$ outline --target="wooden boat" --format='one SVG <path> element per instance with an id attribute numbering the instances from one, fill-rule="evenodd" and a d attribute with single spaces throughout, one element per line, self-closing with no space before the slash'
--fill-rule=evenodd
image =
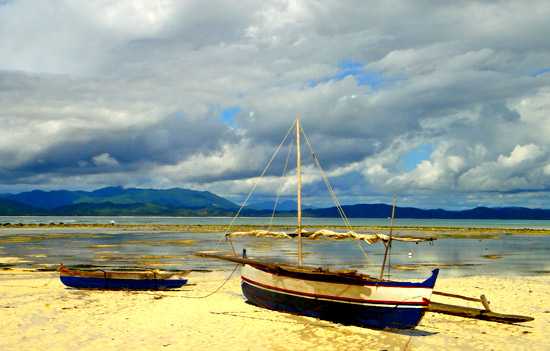
<path id="1" fill-rule="evenodd" d="M 71 269 L 61 264 L 59 268 L 61 282 L 68 287 L 86 289 L 119 289 L 142 290 L 162 290 L 179 288 L 187 283 L 187 279 L 183 277 L 188 274 L 188 271 L 169 272 L 154 270 L 131 270 L 127 271 L 123 270 L 114 271 L 98 269 L 94 270 L 83 270 Z"/>
<path id="2" fill-rule="evenodd" d="M 216 258 L 243 264 L 241 272 L 241 285 L 243 294 L 249 303 L 264 308 L 322 319 L 345 324 L 376 328 L 414 328 L 420 321 L 430 303 L 430 296 L 438 275 L 438 269 L 434 270 L 429 278 L 421 282 L 385 281 L 352 271 L 330 271 L 315 267 L 287 265 L 263 262 L 231 255 L 208 252 L 200 252 L 196 254 L 202 257 Z"/>
<path id="3" fill-rule="evenodd" d="M 241 271 L 241 285 L 244 296 L 250 304 L 273 310 L 293 313 L 346 324 L 378 328 L 413 328 L 419 323 L 430 303 L 431 295 L 439 272 L 436 268 L 427 279 L 417 282 L 383 280 L 383 271 L 379 279 L 353 271 L 329 271 L 322 268 L 303 266 L 302 237 L 318 238 L 323 236 L 335 239 L 347 238 L 368 241 L 365 236 L 354 232 L 340 233 L 324 230 L 306 236 L 302 228 L 301 205 L 301 170 L 300 137 L 303 132 L 298 117 L 287 136 L 294 127 L 296 132 L 297 218 L 297 226 L 296 235 L 287 235 L 298 239 L 298 265 L 285 265 L 269 263 L 239 257 L 235 255 L 227 255 L 204 252 L 197 254 L 201 256 L 233 261 L 244 265 Z M 285 236 L 285 233 L 264 231 L 265 236 Z M 382 240 L 388 247 L 391 242 L 391 234 L 387 241 Z M 257 230 L 249 235 L 260 236 Z M 238 236 L 247 235 L 247 232 L 238 232 Z M 333 189 L 325 181 L 330 192 Z M 340 205 L 336 202 L 339 210 L 343 212 Z M 306 135 L 304 134 L 307 143 L 311 147 Z M 311 149 L 314 160 L 318 161 Z M 384 236 L 375 236 L 378 240 Z M 279 148 L 285 141 L 286 135 Z"/>
<path id="4" fill-rule="evenodd" d="M 433 312 L 505 323 L 515 323 L 534 320 L 529 316 L 509 315 L 492 312 L 484 295 L 478 299 L 433 290 L 439 273 L 438 269 L 433 270 L 430 276 L 420 282 L 384 280 L 385 267 L 391 252 L 392 241 L 420 242 L 434 240 L 429 238 L 393 237 L 392 231 L 395 214 L 395 198 L 393 203 L 389 235 L 381 234 L 359 234 L 352 231 L 351 226 L 325 175 L 306 135 L 301 128 L 299 117 L 295 123 L 289 130 L 261 175 L 263 175 L 293 128 L 296 130 L 297 222 L 297 229 L 295 233 L 274 232 L 269 230 L 254 230 L 246 232 L 226 232 L 226 238 L 247 236 L 297 239 L 298 261 L 296 265 L 272 263 L 248 258 L 244 249 L 242 257 L 237 255 L 231 242 L 233 252 L 229 254 L 214 252 L 197 252 L 198 256 L 225 260 L 243 265 L 241 272 L 241 285 L 243 294 L 249 303 L 264 308 L 322 319 L 362 327 L 408 329 L 417 326 L 426 312 Z M 303 265 L 302 237 L 310 239 L 327 238 L 336 240 L 351 239 L 370 243 L 381 242 L 386 246 L 379 276 L 375 277 L 360 273 L 354 270 L 331 270 Z M 348 229 L 347 233 L 339 233 L 324 229 L 311 233 L 302 230 L 301 205 L 301 170 L 300 137 L 302 132 L 338 210 Z M 484 310 L 467 307 L 431 302 L 432 294 L 482 303 Z M 252 194 L 254 187 L 233 219 L 232 224 Z"/>

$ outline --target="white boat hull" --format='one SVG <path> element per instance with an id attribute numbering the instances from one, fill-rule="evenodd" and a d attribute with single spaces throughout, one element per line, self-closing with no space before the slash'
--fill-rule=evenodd
<path id="1" fill-rule="evenodd" d="M 355 284 L 321 281 L 317 275 L 310 278 L 305 275 L 294 277 L 270 273 L 249 265 L 245 265 L 242 270 L 242 283 L 243 293 L 249 302 L 256 305 L 274 310 L 294 313 L 342 323 L 379 328 L 412 328 L 419 323 L 430 301 L 431 295 L 438 271 L 434 271 L 429 279 L 421 283 L 403 282 L 365 282 L 361 284 Z"/>

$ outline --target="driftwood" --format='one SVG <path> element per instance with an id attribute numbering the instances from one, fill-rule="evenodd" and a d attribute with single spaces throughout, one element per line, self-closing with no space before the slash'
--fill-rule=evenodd
<path id="1" fill-rule="evenodd" d="M 440 303 L 431 301 L 427 308 L 427 312 L 439 313 L 457 316 L 466 318 L 470 318 L 483 320 L 509 324 L 532 321 L 535 318 L 527 316 L 503 314 L 490 311 L 467 307 Z"/>

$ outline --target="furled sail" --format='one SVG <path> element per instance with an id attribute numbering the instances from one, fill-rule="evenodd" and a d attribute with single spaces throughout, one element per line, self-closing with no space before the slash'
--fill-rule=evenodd
<path id="1" fill-rule="evenodd" d="M 262 237 L 283 238 L 291 238 L 291 236 L 284 232 L 271 231 L 267 230 L 251 230 L 249 231 L 238 231 L 227 234 L 226 237 L 236 237 L 249 236 Z"/>
<path id="2" fill-rule="evenodd" d="M 342 232 L 338 232 L 326 229 L 321 229 L 316 231 L 310 232 L 302 230 L 302 237 L 313 240 L 322 239 L 340 240 L 345 239 L 351 239 L 364 241 L 370 244 L 378 243 L 379 241 L 386 242 L 390 240 L 389 235 L 379 233 L 369 234 L 362 234 L 352 231 Z M 280 238 L 290 238 L 295 237 L 297 233 L 294 232 L 288 233 L 280 231 L 258 230 L 251 230 L 249 231 L 239 231 L 230 233 L 225 236 L 230 237 L 241 237 L 246 236 Z M 428 237 L 415 237 L 393 236 L 392 235 L 391 240 L 407 242 L 415 242 L 415 243 L 435 240 L 434 238 Z"/>

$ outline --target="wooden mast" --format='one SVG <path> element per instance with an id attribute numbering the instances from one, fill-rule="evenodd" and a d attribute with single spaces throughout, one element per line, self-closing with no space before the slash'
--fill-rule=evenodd
<path id="1" fill-rule="evenodd" d="M 301 161 L 300 138 L 301 131 L 299 114 L 296 119 L 296 152 L 297 172 L 296 170 L 297 178 L 297 224 L 298 246 L 298 265 L 302 267 L 303 263 L 302 240 L 302 219 L 301 196 L 301 185 L 302 180 L 301 177 Z"/>
<path id="2" fill-rule="evenodd" d="M 391 247 L 392 239 L 393 226 L 394 222 L 395 214 L 396 198 L 394 194 L 392 204 L 392 211 L 391 215 L 390 226 L 389 239 L 387 243 L 385 243 L 385 249 L 383 261 L 380 274 L 380 279 L 382 280 L 383 278 L 386 262 L 388 255 L 389 248 Z"/>

